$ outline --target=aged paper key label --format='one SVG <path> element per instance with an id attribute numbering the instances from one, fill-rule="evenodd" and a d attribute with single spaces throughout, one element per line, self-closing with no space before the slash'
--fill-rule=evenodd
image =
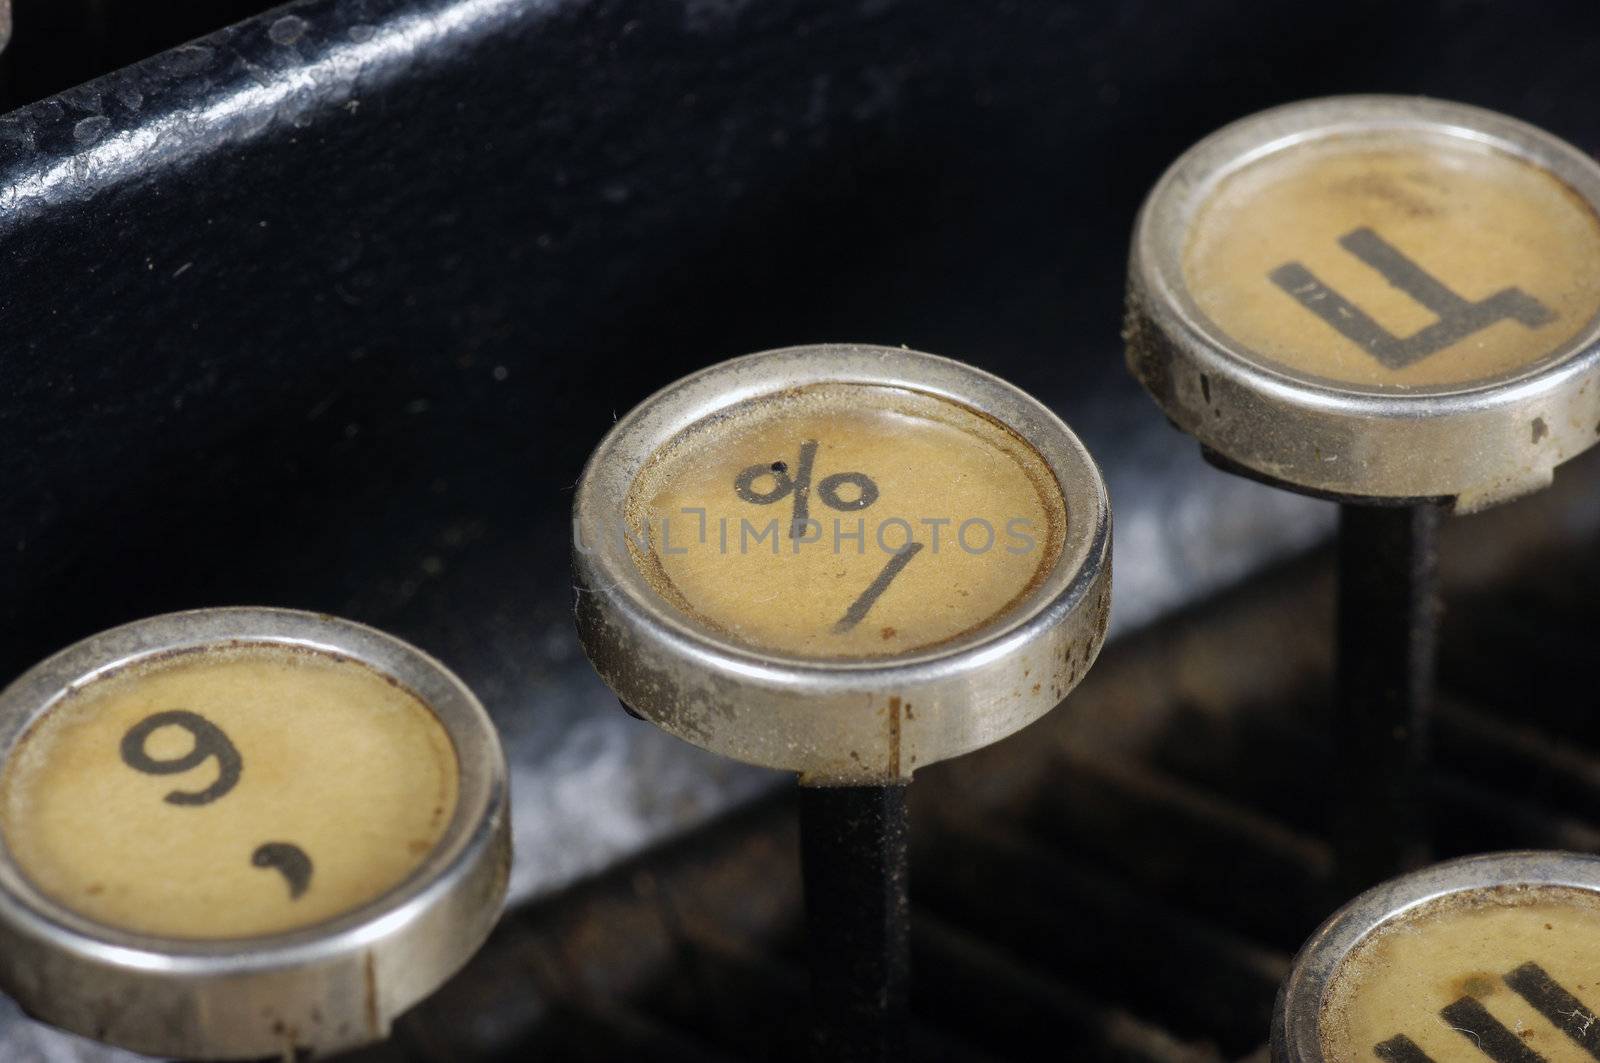
<path id="1" fill-rule="evenodd" d="M 431 852 L 450 822 L 457 801 L 458 768 L 455 750 L 441 723 L 417 697 L 361 664 L 317 652 L 259 645 L 178 653 L 94 681 L 58 702 L 17 744 L 0 780 L 0 834 L 24 875 L 55 902 L 109 927 L 176 939 L 242 938 L 294 930 L 350 912 L 401 883 Z"/>
<path id="2" fill-rule="evenodd" d="M 1600 1049 L 1600 898 L 1590 891 L 1556 886 L 1491 888 L 1447 896 L 1389 921 L 1356 945 L 1335 972 L 1322 1008 L 1321 1037 L 1326 1063 L 1595 1063 Z"/>
<path id="3" fill-rule="evenodd" d="M 1222 332 L 1264 361 L 1320 381 L 1379 389 L 1434 388 L 1490 382 L 1535 366 L 1591 325 L 1600 307 L 1600 218 L 1578 194 L 1544 169 L 1481 144 L 1445 134 L 1374 132 L 1326 137 L 1275 151 L 1224 178 L 1196 214 L 1183 258 L 1184 282 L 1195 305 Z"/>
<path id="4" fill-rule="evenodd" d="M 635 561 L 658 592 L 696 620 L 751 648 L 807 658 L 874 658 L 914 653 L 999 622 L 1050 572 L 1059 555 L 1066 515 L 1061 491 L 1045 461 L 1014 432 L 969 408 L 923 393 L 877 385 L 819 384 L 749 401 L 689 427 L 649 460 L 629 491 L 628 532 Z"/>

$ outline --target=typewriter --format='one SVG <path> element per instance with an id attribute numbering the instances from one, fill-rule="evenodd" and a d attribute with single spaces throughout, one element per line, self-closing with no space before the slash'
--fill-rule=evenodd
<path id="1" fill-rule="evenodd" d="M 1600 1057 L 1600 979 L 1586 935 L 1600 933 L 1600 732 L 1590 712 L 1600 566 L 1600 383 L 1592 383 L 1600 228 L 1586 182 L 1600 146 L 1600 10 L 1591 3 L 913 3 L 898 0 L 240 0 L 139 5 L 127 0 L 0 0 L 9 39 L 0 55 L 0 463 L 6 576 L 0 795 L 0 1061 L 325 1057 L 405 1063 L 482 1060 L 1064 1060 L 1076 1063 L 1559 1063 Z M 797 737 L 764 742 L 760 712 L 792 675 L 757 689 L 823 570 L 764 594 L 759 573 L 709 584 L 756 650 L 719 656 L 715 713 L 658 694 L 699 674 L 604 608 L 617 574 L 574 553 L 575 520 L 625 460 L 678 490 L 664 435 L 635 453 L 647 415 L 804 391 L 815 368 L 957 399 L 1056 462 L 1082 443 L 1084 493 L 1060 500 L 1070 546 L 1102 484 L 1110 522 L 1074 556 L 1071 646 L 1042 620 L 1022 633 L 1066 663 L 978 697 L 988 713 L 1017 687 L 1007 722 L 919 746 L 910 705 L 892 704 L 893 761 L 867 766 L 791 705 Z M 197 711 L 198 686 L 96 703 L 88 682 L 117 662 L 257 638 L 368 666 L 358 677 L 285 666 L 304 708 L 325 682 L 371 683 L 383 736 L 289 716 L 292 757 L 236 719 Z M 366 852 L 371 816 L 405 817 L 413 856 L 282 924 L 183 892 L 208 875 L 127 824 L 88 844 L 108 816 L 199 816 L 257 801 L 228 878 L 303 907 L 336 873 L 327 853 Z M 825 432 L 869 431 L 879 398 L 732 464 L 717 503 L 795 518 L 871 515 L 896 488 Z M 1377 123 L 1390 185 L 1361 156 L 1327 188 L 1389 211 L 1381 225 L 1315 202 L 1316 251 L 1275 246 L 1293 206 L 1265 176 L 1226 209 L 1161 207 L 1277 152 L 1353 150 Z M 813 627 L 886 657 L 964 576 L 922 577 L 902 550 Z M 1273 345 L 1262 306 L 1345 361 L 1207 371 L 1228 345 L 1185 333 L 1194 305 L 1256 353 Z M 1416 243 L 1440 203 L 1459 205 L 1500 245 L 1473 254 Z M 1474 421 L 1454 405 L 1480 378 L 1428 377 L 1443 350 L 1467 352 L 1495 390 Z M 136 864 L 155 887 L 119 908 L 87 868 Z M 842 788 L 891 801 L 888 826 L 816 808 Z M 80 742 L 93 764 L 61 782 L 21 754 Z M 75 899 L 57 919 L 16 899 L 58 871 Z M 792 670 L 833 691 L 861 669 L 825 656 Z M 1491 360 L 1553 326 L 1561 334 L 1514 373 Z M 738 370 L 701 372 L 738 355 L 846 340 Z M 238 709 L 267 673 L 217 674 Z M 831 849 L 813 836 L 824 814 L 862 830 Z M 56 727 L 20 705 L 102 708 Z M 34 847 L 20 789 L 54 814 Z M 1498 165 L 1526 204 L 1471 182 Z M 345 909 L 402 894 L 406 904 L 351 922 Z M 922 490 L 1005 477 L 923 473 Z M 924 639 L 935 658 L 967 636 L 938 629 Z M 281 774 L 290 797 L 252 797 Z M 1183 263 L 1203 243 L 1210 279 Z"/>

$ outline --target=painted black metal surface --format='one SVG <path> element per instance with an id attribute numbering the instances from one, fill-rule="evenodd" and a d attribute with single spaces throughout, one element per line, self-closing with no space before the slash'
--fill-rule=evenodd
<path id="1" fill-rule="evenodd" d="M 6 552 L 5 671 L 95 627 L 162 608 L 248 599 L 338 608 L 425 634 L 448 654 L 454 618 L 494 609 L 465 567 L 482 564 L 520 611 L 556 613 L 564 489 L 610 414 L 674 375 L 718 356 L 819 335 L 901 340 L 963 355 L 1015 378 L 1076 418 L 1107 458 L 1141 438 L 1118 405 L 1114 292 L 1128 219 L 1144 186 L 1181 146 L 1220 120 L 1286 98 L 1347 89 L 1421 89 L 1492 104 L 1595 144 L 1583 5 L 1544 12 L 1536 30 L 1512 7 L 1396 11 L 1372 2 L 1304 16 L 1270 3 L 1175 8 L 865 4 L 316 0 L 288 6 L 0 120 L 0 250 Z M 1364 40 L 1360 50 L 1328 47 L 1341 29 Z M 1437 42 L 1428 64 L 1415 61 L 1416 39 Z"/>
<path id="2" fill-rule="evenodd" d="M 909 1057 L 910 919 L 908 864 L 909 826 L 906 785 L 800 788 L 799 825 L 806 914 L 806 941 L 810 978 L 812 1056 L 819 1063 L 899 1063 Z"/>
<path id="3" fill-rule="evenodd" d="M 274 6 L 269 0 L 166 0 L 160 4 L 108 3 L 103 0 L 5 0 L 14 17 L 14 27 L 21 40 L 20 47 L 0 55 L 0 99 L 7 109 L 39 100 L 241 20 Z"/>
<path id="4" fill-rule="evenodd" d="M 1440 613 L 1438 535 L 1442 512 L 1435 504 L 1405 506 L 1342 505 L 1340 510 L 1336 641 L 1340 811 L 1337 838 L 1342 883 L 1352 896 L 1384 879 L 1426 863 L 1430 849 L 1425 811 L 1430 725 L 1435 693 Z"/>

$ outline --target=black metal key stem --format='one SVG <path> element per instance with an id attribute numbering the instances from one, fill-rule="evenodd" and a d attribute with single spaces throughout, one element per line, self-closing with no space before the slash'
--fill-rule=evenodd
<path id="1" fill-rule="evenodd" d="M 897 1063 L 907 1058 L 909 993 L 909 907 L 907 887 L 908 828 L 907 785 L 801 786 L 800 829 L 813 1009 L 813 1054 L 818 1063 Z"/>
<path id="2" fill-rule="evenodd" d="M 1341 885 L 1353 892 L 1426 861 L 1428 849 L 1425 772 L 1435 680 L 1438 618 L 1437 535 L 1442 511 L 1434 504 L 1387 506 L 1341 504 L 1338 550 L 1337 678 L 1339 813 L 1336 829 Z"/>

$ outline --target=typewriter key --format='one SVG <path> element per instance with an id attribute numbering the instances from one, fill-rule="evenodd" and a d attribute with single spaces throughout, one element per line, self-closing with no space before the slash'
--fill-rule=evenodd
<path id="1" fill-rule="evenodd" d="M 1415 789 L 1432 686 L 1436 619 L 1435 539 L 1440 510 L 1472 511 L 1549 484 L 1554 467 L 1600 439 L 1600 167 L 1576 149 L 1521 122 L 1466 106 L 1419 99 L 1353 96 L 1290 105 L 1239 121 L 1192 147 L 1155 185 L 1136 224 L 1131 255 L 1126 339 L 1129 366 L 1177 427 L 1195 436 L 1213 462 L 1234 472 L 1341 502 L 1339 685 L 1350 789 L 1343 801 L 1342 868 L 1352 883 L 1366 884 L 1422 859 L 1424 837 Z"/>
<path id="2" fill-rule="evenodd" d="M 1472 857 L 1443 864 L 1384 883 L 1355 900 L 1320 928 L 1303 948 L 1285 982 L 1274 1017 L 1271 1054 L 1274 1063 L 1571 1063 L 1600 1058 L 1600 983 L 1593 958 L 1600 947 L 1600 858 L 1577 854 L 1522 852 Z"/>
<path id="3" fill-rule="evenodd" d="M 902 1047 L 906 954 L 904 785 L 916 769 L 997 741 L 1053 708 L 1084 675 L 1103 641 L 1109 599 L 1110 521 L 1106 492 L 1094 463 L 1066 426 L 1030 397 L 986 373 L 946 359 L 894 348 L 824 345 L 767 352 L 723 363 L 668 386 L 624 417 L 599 445 L 580 480 L 575 507 L 577 618 L 583 644 L 598 672 L 634 713 L 697 745 L 741 760 L 798 773 L 819 1055 L 832 1059 L 894 1059 Z"/>
<path id="4" fill-rule="evenodd" d="M 430 992 L 470 956 L 494 924 L 504 894 L 509 855 L 504 759 L 491 724 L 473 695 L 437 662 L 386 634 L 329 617 L 271 609 L 214 609 L 156 617 L 102 633 L 45 660 L 0 694 L 0 985 L 40 1020 L 151 1055 L 214 1059 L 326 1053 L 382 1039 L 394 1017 Z"/>

